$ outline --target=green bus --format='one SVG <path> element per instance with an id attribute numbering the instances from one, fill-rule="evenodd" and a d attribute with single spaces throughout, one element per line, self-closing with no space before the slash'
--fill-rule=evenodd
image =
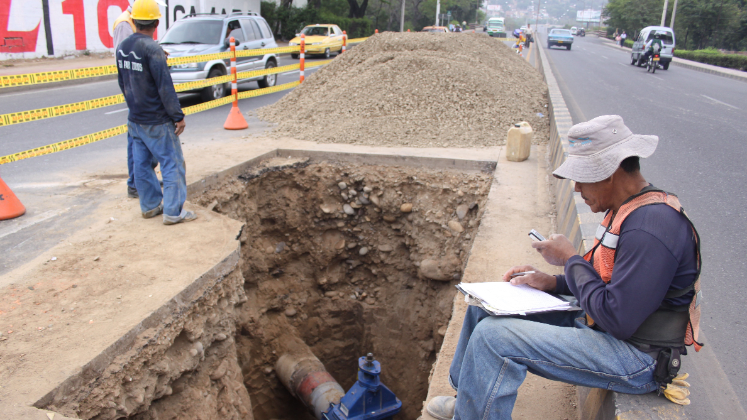
<path id="1" fill-rule="evenodd" d="M 487 33 L 492 37 L 498 37 L 505 38 L 506 36 L 504 24 L 504 18 L 500 17 L 493 17 L 488 19 L 487 26 Z"/>

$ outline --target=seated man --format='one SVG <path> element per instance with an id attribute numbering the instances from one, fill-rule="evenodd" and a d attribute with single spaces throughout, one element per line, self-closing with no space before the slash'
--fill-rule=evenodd
<path id="1" fill-rule="evenodd" d="M 575 189 L 594 212 L 607 212 L 599 227 L 593 249 L 582 257 L 564 235 L 551 235 L 549 239 L 531 244 L 550 264 L 564 267 L 564 274 L 552 276 L 529 266 L 514 266 L 502 278 L 516 285 L 523 284 L 548 292 L 574 295 L 584 312 L 556 311 L 525 316 L 505 317 L 490 316 L 475 305 L 468 308 L 450 371 L 449 381 L 457 391 L 457 397 L 435 397 L 427 406 L 428 414 L 437 419 L 510 419 L 518 390 L 528 371 L 552 380 L 634 394 L 642 394 L 663 389 L 666 397 L 677 403 L 688 404 L 685 376 L 677 376 L 680 354 L 686 354 L 685 346 L 694 344 L 698 351 L 700 254 L 698 235 L 675 196 L 655 188 L 640 173 L 639 157 L 647 158 L 654 152 L 659 137 L 633 134 L 618 116 L 602 116 L 569 129 L 570 152 L 565 162 L 552 173 L 557 177 L 575 180 Z M 512 274 L 525 271 L 536 272 L 512 278 Z"/>

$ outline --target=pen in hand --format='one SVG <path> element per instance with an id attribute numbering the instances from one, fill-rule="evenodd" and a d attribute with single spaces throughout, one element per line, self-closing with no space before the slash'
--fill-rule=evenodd
<path id="1" fill-rule="evenodd" d="M 511 277 L 516 277 L 525 275 L 529 274 L 533 274 L 536 272 L 534 271 L 528 271 L 524 272 L 520 272 L 511 274 Z"/>

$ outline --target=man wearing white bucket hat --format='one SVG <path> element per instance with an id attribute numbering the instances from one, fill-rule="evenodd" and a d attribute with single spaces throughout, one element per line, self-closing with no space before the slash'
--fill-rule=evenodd
<path id="1" fill-rule="evenodd" d="M 457 391 L 457 397 L 435 397 L 427 406 L 428 414 L 437 419 L 510 419 L 517 392 L 528 371 L 546 378 L 584 386 L 635 394 L 659 391 L 676 404 L 689 404 L 686 374 L 678 374 L 681 354 L 686 354 L 686 345 L 692 345 L 699 351 L 698 332 L 700 312 L 699 274 L 701 266 L 698 235 L 675 196 L 658 189 L 647 183 L 640 171 L 639 159 L 653 155 L 659 137 L 633 134 L 624 124 L 621 116 L 609 115 L 573 126 L 568 132 L 569 152 L 566 161 L 552 173 L 557 177 L 575 181 L 575 189 L 594 212 L 606 212 L 604 220 L 598 228 L 593 248 L 584 256 L 579 255 L 570 241 L 563 235 L 551 235 L 549 239 L 531 244 L 551 264 L 564 267 L 564 274 L 551 276 L 527 265 L 513 267 L 504 274 L 504 279 L 515 285 L 522 284 L 553 293 L 575 296 L 583 312 L 557 312 L 511 317 L 490 316 L 481 308 L 470 306 L 465 317 L 461 334 L 450 370 L 449 381 Z M 534 273 L 513 277 L 514 273 L 527 271 Z"/>

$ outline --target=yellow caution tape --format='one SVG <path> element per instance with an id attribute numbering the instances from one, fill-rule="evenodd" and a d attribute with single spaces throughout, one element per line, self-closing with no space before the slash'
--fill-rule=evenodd
<path id="1" fill-rule="evenodd" d="M 33 149 L 5 156 L 0 157 L 0 165 L 7 163 L 29 158 L 57 152 L 81 146 L 119 135 L 127 132 L 127 125 L 121 125 L 112 128 L 72 139 Z"/>
<path id="2" fill-rule="evenodd" d="M 0 88 L 48 83 L 118 74 L 116 65 L 108 65 L 106 66 L 92 67 L 76 69 L 34 73 L 16 75 L 0 76 Z M 197 62 L 203 62 L 215 60 L 230 60 L 233 54 L 229 51 L 221 53 L 207 54 L 194 56 L 174 57 L 167 59 L 167 65 L 172 66 Z M 269 54 L 296 53 L 300 51 L 300 46 L 293 46 L 268 49 L 258 49 L 237 51 L 235 56 L 242 57 L 255 56 Z"/>
<path id="3" fill-rule="evenodd" d="M 0 157 L 0 165 L 25 159 L 70 149 L 113 137 L 127 132 L 127 125 L 125 124 L 98 132 L 13 154 Z M 300 81 L 288 83 L 267 88 L 257 89 L 239 93 L 237 99 L 245 99 L 273 93 L 293 88 L 299 85 Z M 190 115 L 234 102 L 233 95 L 192 106 L 183 108 L 184 115 Z M 114 95 L 114 96 L 83 102 L 92 109 L 124 102 L 122 95 Z M 266 74 L 297 69 L 299 64 L 257 71 Z M 230 80 L 231 75 L 205 80 L 213 84 L 220 83 L 226 80 Z M 317 67 L 328 63 L 333 60 L 328 60 L 315 63 L 306 67 Z M 76 103 L 51 108 L 73 107 L 82 103 Z M 70 113 L 79 111 L 71 111 Z"/>
<path id="4" fill-rule="evenodd" d="M 39 109 L 6 114 L 0 114 L 0 127 L 10 125 L 44 119 L 105 107 L 125 102 L 123 94 L 117 95 L 74 103 Z"/>
<path id="5" fill-rule="evenodd" d="M 295 53 L 300 52 L 300 46 L 292 46 L 288 47 L 283 47 L 268 49 L 236 50 L 236 57 L 242 57 L 257 56 L 269 54 Z"/>
<path id="6" fill-rule="evenodd" d="M 223 105 L 233 102 L 234 99 L 233 96 L 226 96 L 226 97 L 218 99 L 203 103 L 181 109 L 185 115 L 189 115 L 204 111 Z"/>
<path id="7" fill-rule="evenodd" d="M 182 92 L 197 89 L 222 83 L 227 83 L 232 81 L 233 79 L 232 75 L 228 74 L 230 75 L 221 76 L 199 81 L 190 82 L 177 84 L 174 86 L 176 92 Z"/>
<path id="8" fill-rule="evenodd" d="M 273 93 L 285 90 L 290 89 L 299 85 L 301 81 L 295 81 L 293 82 L 279 85 L 272 87 L 265 88 L 252 90 L 238 93 L 238 98 L 241 99 L 250 98 Z"/>
<path id="9" fill-rule="evenodd" d="M 305 67 L 305 69 L 316 67 L 323 66 L 332 62 L 334 60 L 326 60 L 324 61 L 320 61 L 306 64 Z"/>
<path id="10" fill-rule="evenodd" d="M 230 51 L 226 51 L 228 52 L 189 56 L 168 58 L 167 61 L 168 66 L 172 66 L 182 64 L 211 61 L 214 60 L 220 60 L 229 59 L 233 56 Z"/>
<path id="11" fill-rule="evenodd" d="M 237 73 L 237 80 L 246 79 L 271 74 L 288 72 L 289 71 L 297 70 L 300 68 L 300 64 L 294 64 L 290 65 L 272 68 L 243 72 Z"/>
<path id="12" fill-rule="evenodd" d="M 360 43 L 365 41 L 369 38 L 367 37 L 363 37 L 365 38 L 361 38 L 349 39 L 347 42 L 348 45 L 358 43 Z"/>
<path id="13" fill-rule="evenodd" d="M 21 123 L 28 122 L 86 111 L 118 104 L 125 102 L 123 95 L 122 94 L 57 106 L 13 113 L 5 114 L 0 114 L 0 127 Z M 221 83 L 228 83 L 232 81 L 232 75 L 227 75 L 205 80 L 185 83 L 175 85 L 176 92 L 180 92 L 197 89 Z"/>
<path id="14" fill-rule="evenodd" d="M 45 72 L 4 76 L 0 76 L 0 88 L 4 88 L 16 86 L 39 84 L 63 81 L 86 78 L 103 76 L 117 73 L 117 68 L 112 64 L 107 66 L 93 67 L 77 69 Z"/>

